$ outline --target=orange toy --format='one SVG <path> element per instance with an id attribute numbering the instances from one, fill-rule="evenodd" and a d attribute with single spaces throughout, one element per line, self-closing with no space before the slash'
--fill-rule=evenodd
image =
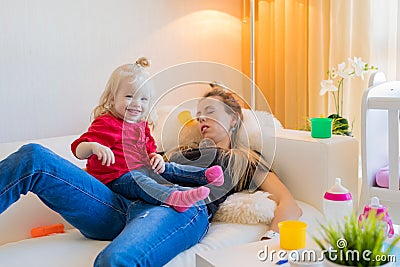
<path id="1" fill-rule="evenodd" d="M 60 223 L 58 224 L 57 224 L 46 226 L 39 227 L 33 228 L 31 230 L 31 235 L 33 238 L 38 237 L 44 236 L 57 233 L 64 233 L 64 225 Z"/>

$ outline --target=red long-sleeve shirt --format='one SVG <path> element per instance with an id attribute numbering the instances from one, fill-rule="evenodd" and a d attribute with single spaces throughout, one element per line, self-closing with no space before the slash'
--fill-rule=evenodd
<path id="1" fill-rule="evenodd" d="M 97 142 L 110 148 L 113 152 L 115 156 L 115 163 L 108 166 L 102 165 L 100 160 L 94 155 L 90 156 L 87 161 L 86 167 L 88 172 L 105 184 L 111 182 L 129 171 L 143 167 L 150 167 L 148 154 L 156 152 L 157 147 L 154 139 L 151 135 L 147 121 L 143 121 L 136 123 L 128 123 L 111 115 L 104 115 L 96 118 L 92 123 L 87 131 L 71 144 L 71 150 L 76 157 L 76 147 L 82 142 Z"/>

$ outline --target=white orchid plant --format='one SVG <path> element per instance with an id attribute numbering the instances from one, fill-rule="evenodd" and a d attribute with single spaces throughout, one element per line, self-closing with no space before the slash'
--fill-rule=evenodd
<path id="1" fill-rule="evenodd" d="M 328 70 L 328 79 L 320 82 L 321 87 L 320 94 L 321 96 L 330 91 L 333 95 L 336 113 L 329 116 L 330 118 L 334 119 L 332 133 L 335 134 L 347 135 L 351 135 L 348 129 L 348 121 L 342 117 L 343 107 L 343 90 L 344 80 L 353 78 L 358 77 L 364 80 L 364 75 L 370 72 L 370 71 L 377 70 L 377 68 L 373 66 L 369 66 L 368 63 L 363 62 L 361 58 L 353 57 L 355 58 L 348 58 L 348 64 L 345 62 L 340 63 L 337 68 L 334 67 Z"/>

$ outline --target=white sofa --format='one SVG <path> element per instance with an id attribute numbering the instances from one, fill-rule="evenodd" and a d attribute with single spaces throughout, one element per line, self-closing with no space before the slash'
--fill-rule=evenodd
<path id="1" fill-rule="evenodd" d="M 329 186 L 333 184 L 336 177 L 341 177 L 344 185 L 351 190 L 354 199 L 358 200 L 358 143 L 354 138 L 338 136 L 334 136 L 329 139 L 312 139 L 309 132 L 282 129 L 276 132 L 276 152 L 273 169 L 287 186 L 299 203 L 304 213 L 301 219 L 309 224 L 308 233 L 313 232 L 318 225 L 317 220 L 321 220 L 322 201 L 323 195 Z M 88 267 L 92 266 L 94 259 L 101 249 L 106 246 L 109 242 L 90 240 L 82 236 L 57 214 L 43 205 L 35 195 L 29 193 L 0 215 L 0 266 L 15 267 L 29 266 L 33 267 L 60 266 Z M 182 266 L 189 267 L 195 265 L 195 253 L 206 250 L 215 249 L 256 241 L 266 232 L 267 226 L 262 224 L 252 225 L 247 225 L 213 222 L 208 234 L 199 244 L 180 254 L 167 264 L 167 266 Z M 76 160 L 70 152 L 70 143 L 78 136 L 64 136 L 33 141 L 42 144 L 81 167 L 85 166 L 84 162 Z M 30 231 L 33 227 L 49 225 L 62 222 L 67 228 L 66 233 L 37 238 L 30 238 Z M 26 142 L 0 143 L 0 159 L 5 157 Z"/>

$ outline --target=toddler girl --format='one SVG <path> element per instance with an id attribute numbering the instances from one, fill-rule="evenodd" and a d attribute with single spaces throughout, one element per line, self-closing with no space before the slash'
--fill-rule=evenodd
<path id="1" fill-rule="evenodd" d="M 167 181 L 174 183 L 183 182 L 202 185 L 209 183 L 219 186 L 223 184 L 224 180 L 223 172 L 220 166 L 216 165 L 209 168 L 202 168 L 172 163 L 165 163 L 161 155 L 157 154 L 155 141 L 150 132 L 149 125 L 153 121 L 149 117 L 149 113 L 151 98 L 151 88 L 146 81 L 149 75 L 145 68 L 149 67 L 149 61 L 145 58 L 140 58 L 133 64 L 122 65 L 113 72 L 101 97 L 99 105 L 93 111 L 94 119 L 87 132 L 83 134 L 70 145 L 73 153 L 78 159 L 87 159 L 87 171 L 114 191 L 130 199 L 140 198 L 152 204 L 165 203 L 182 213 L 195 203 L 208 197 L 210 190 L 206 187 L 202 186 L 192 189 L 174 186 L 168 186 L 158 183 Z"/>

